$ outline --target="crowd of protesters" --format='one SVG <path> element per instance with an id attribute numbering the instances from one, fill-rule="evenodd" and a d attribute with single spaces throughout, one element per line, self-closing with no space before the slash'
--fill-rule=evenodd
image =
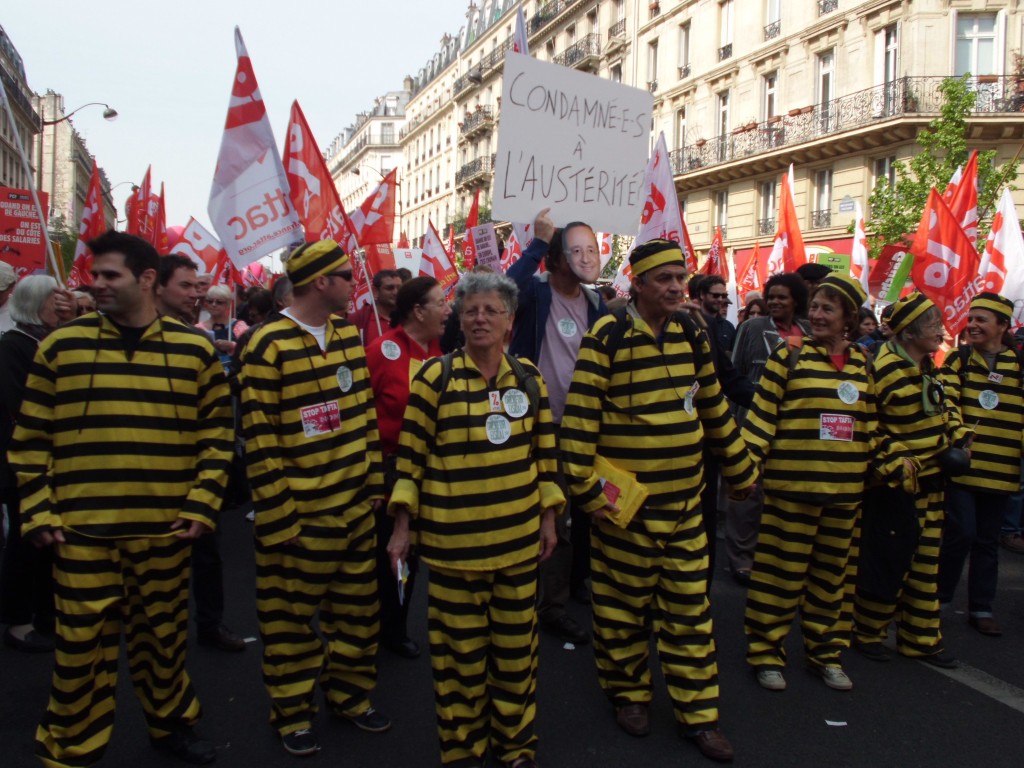
<path id="1" fill-rule="evenodd" d="M 427 578 L 427 626 L 442 765 L 536 767 L 538 631 L 577 645 L 593 642 L 597 677 L 615 723 L 632 738 L 650 733 L 652 637 L 680 734 L 710 760 L 731 761 L 734 751 L 719 725 L 718 663 L 709 599 L 720 527 L 728 571 L 747 591 L 743 623 L 752 678 L 767 691 L 785 691 L 786 637 L 798 616 L 806 666 L 835 691 L 854 688 L 841 657 L 850 646 L 876 663 L 901 655 L 947 669 L 959 664 L 942 640 L 943 605 L 952 603 L 966 562 L 968 624 L 985 637 L 1003 634 L 995 613 L 999 548 L 1021 554 L 1024 356 L 1010 330 L 1014 303 L 992 292 L 973 298 L 962 343 L 935 360 L 946 339 L 940 309 L 916 291 L 875 315 L 859 282 L 815 264 L 773 276 L 739 308 L 738 328 L 725 319 L 730 294 L 720 276 L 689 276 L 679 244 L 657 239 L 632 249 L 629 298 L 596 285 L 600 262 L 596 235 L 583 221 L 557 229 L 545 209 L 534 222 L 534 239 L 506 276 L 479 269 L 462 276 L 449 299 L 439 281 L 384 269 L 372 277 L 370 303 L 351 309 L 355 264 L 332 239 L 295 246 L 272 290 L 213 287 L 187 257 L 163 256 L 137 237 L 111 231 L 91 242 L 93 284 L 73 294 L 45 275 L 17 279 L 0 261 L 1 490 L 7 525 L 0 589 L 4 644 L 18 651 L 55 654 L 52 695 L 36 734 L 36 755 L 47 766 L 88 766 L 100 760 L 110 739 L 122 632 L 132 681 L 153 747 L 196 765 L 215 760 L 213 744 L 195 731 L 201 710 L 185 666 L 191 584 L 198 642 L 224 652 L 242 652 L 247 644 L 223 622 L 225 596 L 217 521 L 222 509 L 252 507 L 257 617 L 270 721 L 291 756 L 315 755 L 318 685 L 332 714 L 374 734 L 390 730 L 392 718 L 372 707 L 380 648 L 410 660 L 424 652 L 406 629 L 416 579 Z M 592 628 L 582 627 L 565 612 L 570 597 L 592 609 Z"/>

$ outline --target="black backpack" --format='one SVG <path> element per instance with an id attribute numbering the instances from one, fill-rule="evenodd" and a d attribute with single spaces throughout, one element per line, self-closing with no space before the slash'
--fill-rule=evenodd
<path id="1" fill-rule="evenodd" d="M 539 412 L 540 398 L 540 389 L 536 376 L 528 372 L 519 360 L 515 356 L 504 354 L 516 378 L 518 384 L 525 392 L 536 419 Z M 442 372 L 440 379 L 440 388 L 438 398 L 438 406 L 446 391 L 452 375 L 453 359 L 458 350 L 441 355 Z"/>
<path id="2" fill-rule="evenodd" d="M 626 332 L 633 324 L 625 307 L 620 307 L 611 313 L 615 320 L 611 330 L 605 340 L 605 347 L 610 363 L 614 361 L 615 356 L 620 347 Z M 687 312 L 677 311 L 669 319 L 680 323 L 683 329 L 685 337 L 693 350 L 695 358 L 703 358 L 700 343 L 701 330 Z"/>

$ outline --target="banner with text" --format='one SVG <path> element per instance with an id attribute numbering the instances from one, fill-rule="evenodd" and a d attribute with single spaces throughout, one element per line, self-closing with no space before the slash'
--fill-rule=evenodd
<path id="1" fill-rule="evenodd" d="M 501 272 L 501 262 L 495 230 L 493 222 L 471 228 L 473 240 L 476 252 L 476 266 L 486 266 L 497 272 Z"/>
<path id="2" fill-rule="evenodd" d="M 46 271 L 46 245 L 45 240 L 47 233 L 41 226 L 29 189 L 3 188 L 0 192 L 0 255 L 0 259 L 11 265 L 20 278 L 26 275 Z M 49 211 L 47 194 L 40 191 L 38 195 L 43 212 Z"/>
<path id="3" fill-rule="evenodd" d="M 653 97 L 649 92 L 526 56 L 506 56 L 504 68 L 501 117 L 496 158 L 492 205 L 494 218 L 515 221 L 532 221 L 540 209 L 549 207 L 556 227 L 575 220 L 586 221 L 599 230 L 631 235 L 637 231 L 645 199 L 643 180 L 648 159 Z"/>

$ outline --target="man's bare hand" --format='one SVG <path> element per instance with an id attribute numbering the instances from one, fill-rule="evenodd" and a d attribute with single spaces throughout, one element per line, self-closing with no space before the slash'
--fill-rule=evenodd
<path id="1" fill-rule="evenodd" d="M 550 208 L 546 208 L 539 212 L 534 222 L 534 237 L 550 244 L 554 236 L 555 226 L 553 222 L 549 217 Z"/>
<path id="2" fill-rule="evenodd" d="M 539 561 L 543 562 L 549 558 L 554 552 L 557 545 L 557 536 L 555 522 L 555 509 L 549 508 L 542 513 L 540 528 L 540 548 Z"/>
<path id="3" fill-rule="evenodd" d="M 56 543 L 65 543 L 65 537 L 61 530 L 57 529 L 51 531 L 43 530 L 35 532 L 30 536 L 30 540 L 34 547 L 41 549 L 51 546 Z"/>
<path id="4" fill-rule="evenodd" d="M 187 540 L 196 540 L 207 533 L 213 531 L 210 527 L 199 521 L 192 521 L 182 518 L 178 518 L 171 526 L 171 530 L 175 531 L 176 538 Z"/>

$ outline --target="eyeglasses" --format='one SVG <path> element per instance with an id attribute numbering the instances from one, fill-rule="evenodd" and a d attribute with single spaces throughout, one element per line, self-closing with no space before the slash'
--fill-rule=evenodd
<path id="1" fill-rule="evenodd" d="M 715 300 L 719 300 L 728 299 L 728 293 L 721 293 L 709 292 L 708 296 Z"/>
<path id="2" fill-rule="evenodd" d="M 491 321 L 502 315 L 508 314 L 507 310 L 497 310 L 488 307 L 481 310 L 474 309 L 461 312 L 462 317 L 472 320 L 474 320 L 481 316 L 485 318 L 486 320 Z"/>
<path id="3" fill-rule="evenodd" d="M 348 281 L 352 281 L 353 277 L 353 270 L 341 270 L 334 272 L 327 273 L 323 276 L 330 278 L 338 277 L 344 280 Z"/>

